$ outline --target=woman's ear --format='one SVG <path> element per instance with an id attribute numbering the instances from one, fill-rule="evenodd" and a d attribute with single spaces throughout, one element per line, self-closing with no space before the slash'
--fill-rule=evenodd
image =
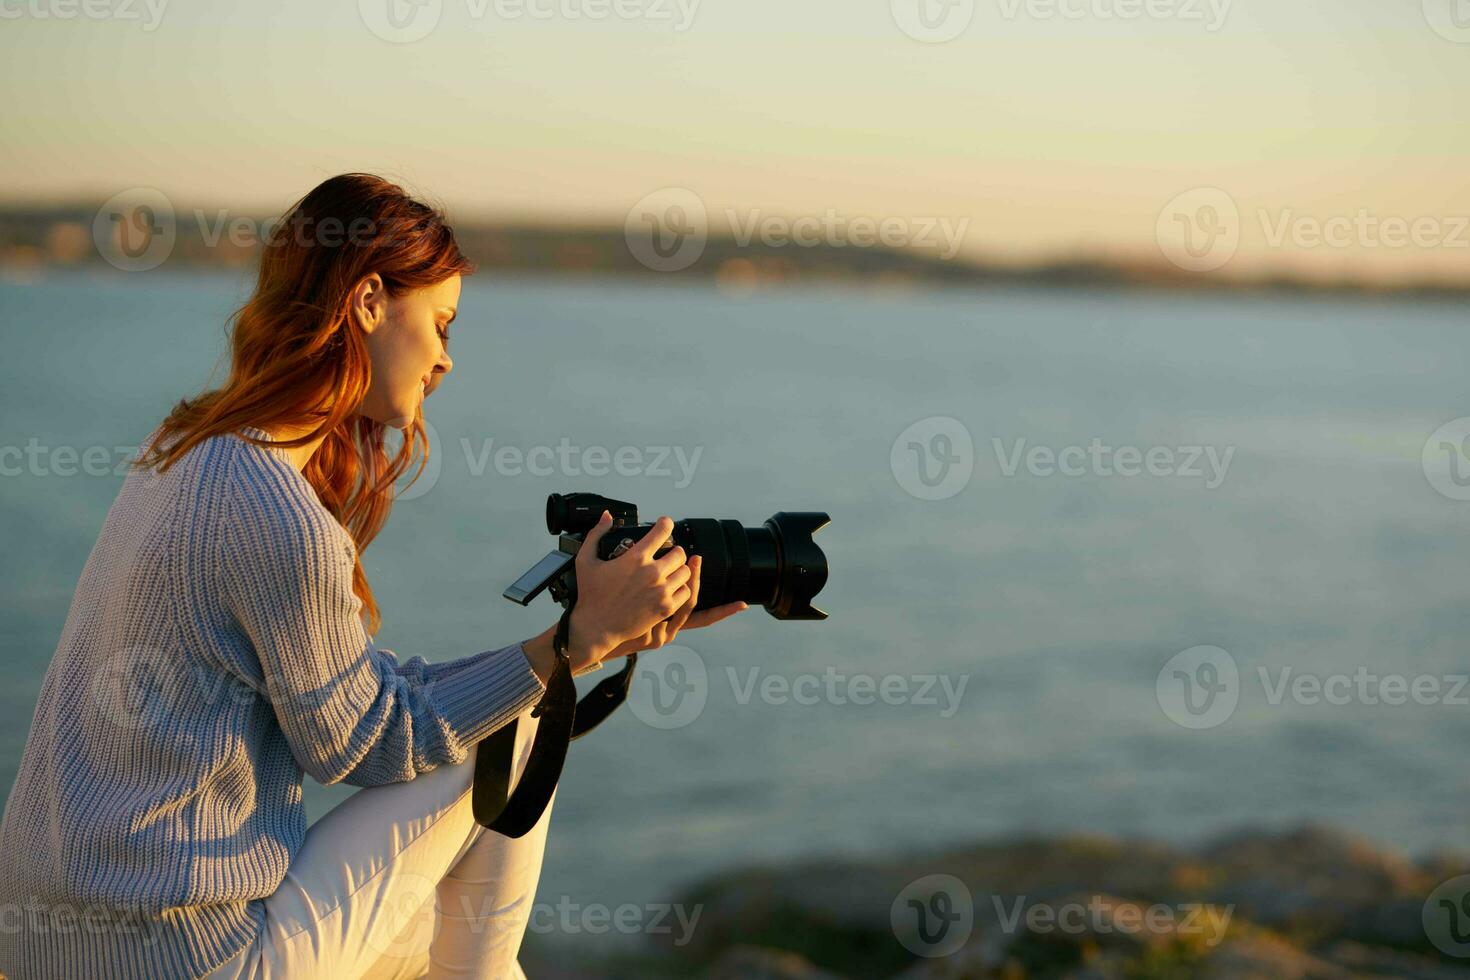
<path id="1" fill-rule="evenodd" d="M 370 334 L 385 321 L 387 310 L 387 295 L 386 286 L 378 273 L 372 273 L 357 284 L 351 295 L 351 315 L 365 334 Z"/>

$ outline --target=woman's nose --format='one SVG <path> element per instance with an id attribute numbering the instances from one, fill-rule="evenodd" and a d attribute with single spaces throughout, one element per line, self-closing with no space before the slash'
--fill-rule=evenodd
<path id="1" fill-rule="evenodd" d="M 435 366 L 434 370 L 439 373 L 447 375 L 453 368 L 453 359 L 448 355 L 447 350 L 441 350 L 441 354 Z"/>

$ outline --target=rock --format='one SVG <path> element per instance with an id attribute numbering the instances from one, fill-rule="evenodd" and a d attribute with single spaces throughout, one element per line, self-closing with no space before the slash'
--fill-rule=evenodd
<path id="1" fill-rule="evenodd" d="M 844 980 L 840 975 L 821 970 L 799 955 L 783 950 L 749 946 L 734 946 L 721 955 L 705 975 L 706 980 Z"/>
<path id="2" fill-rule="evenodd" d="M 700 925 L 684 952 L 697 959 L 710 959 L 726 948 L 742 944 L 790 950 L 842 973 L 861 969 L 863 976 L 882 975 L 900 969 L 913 958 L 893 934 L 889 918 L 893 900 L 910 879 L 902 873 L 860 863 L 841 865 L 822 863 L 781 870 L 755 870 L 708 880 L 680 899 L 687 905 L 702 906 Z"/>
<path id="3" fill-rule="evenodd" d="M 1470 970 L 1432 955 L 1420 921 L 1423 900 L 1438 883 L 1465 871 L 1466 855 L 1438 855 L 1418 863 L 1342 832 L 1310 826 L 1284 833 L 1250 830 L 1219 839 L 1193 852 L 1154 842 L 1087 836 L 982 843 L 932 854 L 852 862 L 829 861 L 732 873 L 707 880 L 682 899 L 703 906 L 700 928 L 688 953 L 693 963 L 718 965 L 729 948 L 756 946 L 796 953 L 799 967 L 853 977 L 925 980 L 1177 976 L 1304 978 L 1308 980 L 1354 977 L 1470 975 Z M 973 900 L 974 926 L 966 946 L 947 958 L 923 959 L 901 945 L 890 923 L 894 902 L 911 883 L 932 874 L 951 875 L 965 884 Z M 1083 920 L 1070 929 L 1058 928 L 1054 912 L 1068 906 L 1085 910 Z"/>
<path id="4" fill-rule="evenodd" d="M 1214 869 L 1218 882 L 1206 891 L 1210 902 L 1234 906 L 1243 918 L 1279 929 L 1314 935 L 1336 935 L 1349 921 L 1361 919 L 1366 911 L 1388 900 L 1426 895 L 1428 891 L 1425 873 L 1405 857 L 1387 852 L 1346 834 L 1312 825 L 1286 834 L 1252 831 L 1230 836 L 1206 848 L 1201 855 Z"/>
<path id="5" fill-rule="evenodd" d="M 1353 976 L 1378 977 L 1393 977 L 1399 980 L 1463 980 L 1470 975 L 1470 967 L 1450 965 L 1425 956 L 1373 947 L 1353 942 L 1337 942 L 1322 952 L 1322 958 L 1352 972 Z"/>
<path id="6" fill-rule="evenodd" d="M 1251 935 L 1230 940 L 1199 964 L 1198 971 L 1189 974 L 1201 980 L 1352 980 L 1356 974 L 1304 952 L 1281 937 L 1258 931 Z"/>

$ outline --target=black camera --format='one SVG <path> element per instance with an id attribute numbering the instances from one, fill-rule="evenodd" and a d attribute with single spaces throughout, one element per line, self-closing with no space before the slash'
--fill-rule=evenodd
<path id="1" fill-rule="evenodd" d="M 678 545 L 689 555 L 702 556 L 700 596 L 695 608 L 702 609 L 739 601 L 762 606 L 777 620 L 823 620 L 827 614 L 810 604 L 829 576 L 826 557 L 813 540 L 813 534 L 831 521 L 824 512 L 778 512 L 758 527 L 745 528 L 739 521 L 698 518 L 675 521 L 669 540 L 656 554 Z M 568 609 L 576 602 L 575 559 L 589 530 L 596 525 L 604 509 L 612 515 L 612 526 L 599 542 L 598 558 L 609 561 L 651 531 L 652 525 L 639 524 L 636 505 L 590 493 L 552 494 L 547 499 L 546 517 L 548 532 L 559 536 L 559 545 L 502 593 L 508 598 L 525 606 L 548 587 L 553 598 Z"/>

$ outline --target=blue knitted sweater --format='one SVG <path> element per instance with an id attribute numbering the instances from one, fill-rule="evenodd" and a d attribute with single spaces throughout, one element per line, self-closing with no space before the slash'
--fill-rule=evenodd
<path id="1" fill-rule="evenodd" d="M 304 839 L 303 773 L 321 782 L 367 786 L 406 781 L 441 764 L 462 762 L 475 742 L 531 707 L 545 690 L 518 644 L 435 666 L 418 657 L 401 664 L 366 634 L 352 583 L 356 545 L 279 447 L 259 447 L 227 435 L 208 439 L 185 454 L 165 473 L 135 469 L 126 477 L 85 566 L 43 687 L 0 832 L 0 971 L 11 978 L 176 978 L 205 974 L 249 945 L 263 925 L 263 899 L 275 891 Z"/>

